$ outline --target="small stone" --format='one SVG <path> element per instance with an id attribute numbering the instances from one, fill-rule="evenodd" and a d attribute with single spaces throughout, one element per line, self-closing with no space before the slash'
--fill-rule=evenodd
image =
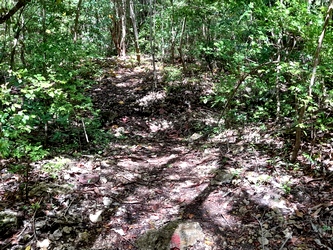
<path id="1" fill-rule="evenodd" d="M 117 233 L 122 236 L 126 235 L 125 234 L 124 230 L 121 228 L 117 228 L 119 229 L 113 229 L 111 230 Z"/>
<path id="2" fill-rule="evenodd" d="M 52 236 L 53 239 L 57 240 L 61 238 L 62 236 L 62 231 L 58 229 L 51 235 L 49 236 Z"/>
<path id="3" fill-rule="evenodd" d="M 89 241 L 89 236 L 88 232 L 84 231 L 86 232 L 79 233 L 79 237 L 80 241 L 87 242 Z"/>
<path id="4" fill-rule="evenodd" d="M 105 207 L 109 207 L 111 205 L 112 201 L 109 197 L 103 197 L 103 203 Z"/>
<path id="5" fill-rule="evenodd" d="M 67 226 L 66 225 L 63 229 L 63 232 L 67 234 L 69 234 L 72 230 L 72 228 Z"/>
<path id="6" fill-rule="evenodd" d="M 103 185 L 104 184 L 108 182 L 107 178 L 103 177 L 100 177 L 100 181 Z"/>
<path id="7" fill-rule="evenodd" d="M 63 175 L 64 180 L 68 180 L 72 178 L 71 177 L 70 174 L 66 173 L 65 175 L 64 173 L 64 177 Z"/>
<path id="8" fill-rule="evenodd" d="M 260 244 L 265 245 L 267 245 L 269 242 L 267 238 L 263 237 L 259 237 L 258 240 L 260 243 Z"/>
<path id="9" fill-rule="evenodd" d="M 44 221 L 37 221 L 35 224 L 35 228 L 36 230 L 40 230 L 42 228 L 46 225 L 46 222 Z"/>
<path id="10" fill-rule="evenodd" d="M 47 249 L 49 247 L 50 243 L 51 243 L 49 239 L 45 239 L 42 241 L 37 241 L 37 247 L 43 249 Z"/>
<path id="11" fill-rule="evenodd" d="M 89 218 L 91 222 L 95 223 L 100 221 L 102 220 L 102 216 L 101 215 L 103 211 L 104 210 L 100 210 L 98 211 L 94 214 L 89 214 Z"/>

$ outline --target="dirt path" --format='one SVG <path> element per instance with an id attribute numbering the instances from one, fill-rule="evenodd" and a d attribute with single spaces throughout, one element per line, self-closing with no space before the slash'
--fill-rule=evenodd
<path id="1" fill-rule="evenodd" d="M 33 246 L 37 239 L 39 248 L 47 246 L 51 249 L 140 249 L 144 250 L 187 249 L 332 249 L 332 187 L 328 180 L 316 180 L 300 171 L 302 165 L 291 165 L 287 162 L 286 143 L 275 134 L 277 124 L 257 124 L 235 129 L 227 129 L 223 133 L 213 132 L 219 114 L 201 103 L 199 99 L 201 93 L 209 91 L 209 83 L 202 76 L 200 83 L 190 79 L 181 83 L 174 82 L 170 84 L 163 83 L 161 76 L 155 89 L 148 65 L 132 68 L 124 63 L 117 63 L 117 67 L 110 63 L 96 85 L 89 91 L 96 105 L 103 113 L 103 127 L 115 136 L 112 142 L 98 155 L 86 155 L 79 159 L 65 157 L 44 163 L 60 164 L 61 171 L 54 180 L 47 173 L 41 174 L 37 166 L 38 178 L 29 195 L 42 205 L 36 208 L 29 220 L 18 204 L 10 203 L 10 199 L 3 199 L 3 209 L 12 210 L 18 219 L 17 224 L 18 229 L 10 239 L 3 239 L 2 249 L 14 249 L 18 246 Z M 7 188 L 15 187 L 15 176 L 7 174 L 2 176 Z"/>

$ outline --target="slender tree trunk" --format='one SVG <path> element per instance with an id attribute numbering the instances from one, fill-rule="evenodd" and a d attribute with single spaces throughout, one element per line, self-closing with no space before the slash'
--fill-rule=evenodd
<path id="1" fill-rule="evenodd" d="M 165 44 L 166 46 L 165 42 L 165 38 L 163 35 L 161 38 L 161 47 L 162 61 L 165 62 L 166 57 L 165 48 Z M 162 33 L 164 33 L 165 29 L 164 31 L 164 23 L 161 24 Z"/>
<path id="2" fill-rule="evenodd" d="M 120 9 L 121 11 L 121 39 L 120 44 L 121 52 L 121 56 L 125 57 L 126 55 L 126 0 L 122 0 Z"/>
<path id="3" fill-rule="evenodd" d="M 316 73 L 317 68 L 319 64 L 319 61 L 320 53 L 325 35 L 326 30 L 330 20 L 332 17 L 333 4 L 333 0 L 331 0 L 328 8 L 324 24 L 322 30 L 322 32 L 319 38 L 317 48 L 314 57 L 313 68 L 309 86 L 308 89 L 308 97 L 311 98 L 312 96 L 312 89 L 315 83 Z M 296 128 L 296 135 L 294 148 L 291 157 L 291 161 L 292 163 L 296 161 L 298 153 L 300 148 L 301 142 L 301 136 L 303 132 L 302 128 L 302 124 L 304 119 L 305 113 L 307 106 L 307 102 L 303 103 L 302 107 L 300 109 L 298 119 L 298 124 Z"/>
<path id="4" fill-rule="evenodd" d="M 184 73 L 186 71 L 186 67 L 185 60 L 183 53 L 183 38 L 185 30 L 186 22 L 186 17 L 184 17 L 183 21 L 182 28 L 180 36 L 180 40 L 179 49 L 178 48 L 180 56 L 183 69 Z"/>
<path id="5" fill-rule="evenodd" d="M 154 17 L 154 4 L 153 0 L 149 0 L 150 6 L 150 40 L 152 59 L 153 71 L 153 75 L 154 85 L 156 89 L 157 87 L 157 76 L 156 72 L 155 55 L 155 32 Z"/>
<path id="6" fill-rule="evenodd" d="M 2 49 L 1 49 L 2 51 L 0 59 L 0 63 L 5 59 L 6 55 L 7 42 L 7 38 L 8 34 L 7 34 L 10 30 L 10 24 L 5 23 L 4 31 L 3 36 L 4 36 L 3 39 Z"/>
<path id="7" fill-rule="evenodd" d="M 138 34 L 136 18 L 134 8 L 133 0 L 129 0 L 129 4 L 130 16 L 132 23 L 134 38 L 135 47 L 137 60 L 140 65 L 141 56 L 140 55 L 139 38 Z"/>
<path id="8" fill-rule="evenodd" d="M 175 62 L 175 44 L 177 33 L 175 29 L 174 20 L 174 9 L 173 0 L 171 0 L 172 15 L 171 16 L 171 44 L 170 49 L 171 59 L 171 63 L 174 64 Z"/>
<path id="9" fill-rule="evenodd" d="M 281 108 L 280 91 L 280 78 L 279 80 L 280 73 L 280 69 L 278 66 L 276 74 L 276 82 L 275 86 L 276 92 L 276 101 L 277 105 L 276 110 L 276 122 L 279 121 L 280 117 Z M 281 38 L 279 38 L 277 43 L 278 49 L 277 63 L 279 64 L 281 60 Z"/>
<path id="10" fill-rule="evenodd" d="M 43 53 L 42 52 L 43 58 L 42 65 L 42 69 L 44 76 L 46 73 L 46 58 L 47 60 L 46 51 L 46 46 L 47 40 L 46 35 L 47 37 L 46 30 L 46 0 L 42 0 L 42 29 L 43 49 L 42 47 Z"/>
<path id="11" fill-rule="evenodd" d="M 76 43 L 78 38 L 79 21 L 79 20 L 81 9 L 82 4 L 83 0 L 79 0 L 77 6 L 75 18 L 74 25 L 74 32 L 73 30 L 74 35 L 73 39 L 74 43 Z"/>
<path id="12" fill-rule="evenodd" d="M 25 67 L 26 67 L 25 54 L 25 30 L 24 28 L 25 24 L 25 20 L 23 15 L 23 11 L 22 13 L 21 20 L 21 38 L 19 42 L 20 42 L 21 47 L 20 52 L 20 56 L 21 62 L 24 66 Z"/>
<path id="13" fill-rule="evenodd" d="M 21 41 L 20 40 L 21 47 L 20 56 L 21 62 L 24 67 L 26 67 L 25 52 L 24 35 Z"/>
<path id="14" fill-rule="evenodd" d="M 18 18 L 17 17 L 16 29 L 15 33 L 12 47 L 11 51 L 10 60 L 10 66 L 13 71 L 15 68 L 15 60 L 16 50 L 19 43 L 21 31 L 22 31 L 24 23 L 23 22 L 23 17 L 21 22 L 21 19 L 24 8 L 22 8 L 20 12 L 20 14 Z"/>
<path id="15" fill-rule="evenodd" d="M 19 38 L 20 33 L 20 29 L 18 26 L 16 33 L 14 37 L 12 48 L 10 56 L 10 66 L 12 70 L 15 70 L 15 58 L 16 50 Z"/>
<path id="16" fill-rule="evenodd" d="M 11 9 L 8 12 L 8 13 L 3 16 L 0 16 L 0 24 L 4 23 L 5 22 L 11 18 L 16 12 L 27 5 L 31 0 L 19 0 L 15 6 Z"/>

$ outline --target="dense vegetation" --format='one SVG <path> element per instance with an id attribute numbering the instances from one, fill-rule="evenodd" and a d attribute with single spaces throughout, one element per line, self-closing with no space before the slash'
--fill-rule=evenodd
<path id="1" fill-rule="evenodd" d="M 100 129 L 100 118 L 85 91 L 92 83 L 93 76 L 100 73 L 95 62 L 97 58 L 131 55 L 140 63 L 140 53 L 152 55 L 156 59 L 173 65 L 175 72 L 177 65 L 181 65 L 182 74 L 195 76 L 208 72 L 213 76 L 214 92 L 207 96 L 202 96 L 202 101 L 220 109 L 225 126 L 261 121 L 288 122 L 288 133 L 298 132 L 291 161 L 296 160 L 302 133 L 315 142 L 317 134 L 326 132 L 332 128 L 332 109 L 333 101 L 332 79 L 333 71 L 330 61 L 332 57 L 332 27 L 330 23 L 332 7 L 327 1 L 236 1 L 172 1 L 168 2 L 123 0 L 111 1 L 48 1 L 28 1 L 21 0 L 1 2 L 0 64 L 1 68 L 0 155 L 4 158 L 14 158 L 34 161 L 49 155 L 51 146 L 61 150 L 70 150 L 63 144 L 70 142 L 69 147 L 83 147 L 85 140 L 81 132 L 84 127 L 86 134 Z M 319 35 L 325 39 L 318 42 Z M 96 139 L 99 134 L 94 132 Z"/>
<path id="2" fill-rule="evenodd" d="M 120 124 L 134 124 L 145 132 L 150 131 L 146 123 L 136 121 L 131 115 L 142 116 L 150 120 L 156 129 L 170 124 L 156 124 L 161 115 L 168 116 L 173 108 L 183 108 L 173 118 L 178 122 L 173 131 L 148 134 L 144 139 L 158 139 L 158 135 L 167 135 L 174 138 L 182 134 L 187 145 L 195 145 L 195 138 L 211 138 L 224 131 L 230 137 L 235 136 L 228 130 L 249 131 L 247 126 L 268 131 L 276 140 L 276 144 L 258 145 L 252 142 L 251 149 L 273 147 L 283 140 L 283 147 L 278 153 L 267 150 L 267 171 L 275 171 L 278 176 L 285 171 L 277 171 L 273 165 L 279 160 L 298 168 L 302 159 L 307 161 L 314 172 L 313 177 L 332 171 L 332 143 L 333 115 L 333 67 L 331 62 L 333 55 L 333 25 L 332 21 L 333 1 L 275 0 L 232 1 L 208 0 L 55 0 L 7 0 L 0 3 L 0 170 L 20 176 L 20 192 L 26 201 L 29 197 L 29 176 L 35 162 L 65 154 L 79 157 L 86 154 L 102 156 L 105 150 L 111 143 L 124 138 L 133 141 L 132 152 L 143 148 L 135 136 L 127 138 L 129 131 L 115 132 Z M 214 142 L 222 153 L 223 145 L 226 149 L 220 161 L 230 163 L 232 157 L 246 158 L 247 152 L 237 155 L 243 145 L 236 145 L 232 156 L 225 156 L 231 149 L 227 138 L 223 143 Z M 152 101 L 148 111 L 140 104 L 136 92 L 144 91 L 157 100 L 164 99 L 161 103 Z M 36 196 L 31 187 L 30 195 L 33 218 L 42 202 L 34 200 L 31 196 Z M 281 177 L 279 184 L 287 196 L 291 191 L 291 183 Z M 209 124 L 202 122 L 209 111 L 214 113 L 214 121 Z M 45 164 L 55 176 L 60 171 L 57 164 Z M 202 117 L 191 113 L 195 106 L 207 112 Z M 125 147 L 114 146 L 117 155 L 126 156 Z M 235 166 L 233 174 L 221 178 L 226 182 L 239 175 Z M 173 150 L 173 145 L 168 145 L 159 149 L 164 155 Z M 267 184 L 271 176 L 265 175 L 265 180 L 260 180 L 261 176 L 252 183 Z M 117 80 L 124 76 L 134 79 L 131 85 Z M 79 177 L 79 185 L 88 185 L 91 180 Z M 174 162 L 170 160 L 161 166 L 170 170 Z M 71 178 L 77 174 L 74 170 L 67 176 Z M 123 84 L 126 88 L 115 88 L 117 84 Z M 127 101 L 137 105 L 123 105 Z M 306 169 L 301 167 L 302 173 L 306 176 Z M 333 230 L 328 222 L 326 230 Z M 199 150 L 208 148 L 207 143 Z M 196 174 L 201 177 L 199 168 Z M 119 110 L 112 110 L 116 105 Z M 118 119 L 118 124 L 112 122 Z"/>

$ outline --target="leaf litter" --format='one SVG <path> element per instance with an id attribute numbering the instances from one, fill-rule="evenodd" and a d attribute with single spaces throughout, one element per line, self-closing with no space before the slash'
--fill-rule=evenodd
<path id="1" fill-rule="evenodd" d="M 103 128 L 114 135 L 114 139 L 97 155 L 83 155 L 78 158 L 67 156 L 33 163 L 32 178 L 29 184 L 29 205 L 20 198 L 19 176 L 2 170 L 1 175 L 0 193 L 1 249 L 159 249 L 313 249 L 333 249 L 332 196 L 331 172 L 332 164 L 332 148 L 329 142 L 323 142 L 316 150 L 323 152 L 322 159 L 315 164 L 303 156 L 299 156 L 298 163 L 293 165 L 288 162 L 290 148 L 288 139 L 277 133 L 284 126 L 268 121 L 264 124 L 252 124 L 226 129 L 221 132 L 212 130 L 218 125 L 219 111 L 201 103 L 200 96 L 204 93 L 209 93 L 212 85 L 204 76 L 199 82 L 189 78 L 183 83 L 168 85 L 163 79 L 162 68 L 159 74 L 159 81 L 155 89 L 148 63 L 134 67 L 127 67 L 124 61 L 116 67 L 106 61 L 100 64 L 106 73 L 97 80 L 98 84 L 92 87 L 88 93 L 93 99 L 95 108 L 101 110 Z M 304 141 L 303 150 L 310 150 L 311 144 Z"/>

